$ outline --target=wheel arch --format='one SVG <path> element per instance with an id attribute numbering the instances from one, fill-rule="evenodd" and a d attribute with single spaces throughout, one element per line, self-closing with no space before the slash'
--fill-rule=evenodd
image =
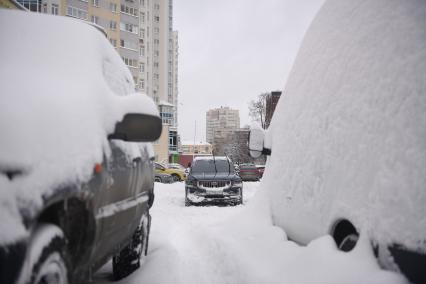
<path id="1" fill-rule="evenodd" d="M 95 234 L 95 222 L 93 214 L 90 213 L 85 202 L 75 197 L 65 199 L 56 201 L 48 205 L 39 215 L 37 219 L 37 224 L 46 223 L 55 224 L 63 230 L 66 240 L 67 246 L 67 250 L 72 252 L 69 256 L 69 260 L 74 265 L 85 258 L 88 259 L 87 255 L 89 251 L 87 249 L 94 242 Z"/>

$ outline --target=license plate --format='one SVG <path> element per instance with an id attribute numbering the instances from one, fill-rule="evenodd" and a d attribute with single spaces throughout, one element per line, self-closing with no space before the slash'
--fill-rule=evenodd
<path id="1" fill-rule="evenodd" d="M 223 195 L 223 190 L 208 190 L 205 192 L 209 195 Z"/>

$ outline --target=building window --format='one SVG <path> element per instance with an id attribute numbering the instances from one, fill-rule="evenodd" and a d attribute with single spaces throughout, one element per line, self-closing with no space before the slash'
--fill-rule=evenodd
<path id="1" fill-rule="evenodd" d="M 140 0 L 140 4 L 143 8 L 145 5 L 145 0 Z"/>
<path id="2" fill-rule="evenodd" d="M 99 0 L 92 0 L 92 5 L 95 7 L 99 7 Z"/>
<path id="3" fill-rule="evenodd" d="M 133 68 L 137 68 L 138 63 L 136 59 L 131 59 L 126 57 L 122 57 L 123 60 L 126 65 Z"/>
<path id="4" fill-rule="evenodd" d="M 155 16 L 154 19 L 154 21 L 158 23 L 159 21 L 159 16 Z"/>
<path id="5" fill-rule="evenodd" d="M 139 79 L 139 87 L 140 89 L 144 89 L 145 85 L 144 83 L 144 79 Z"/>
<path id="6" fill-rule="evenodd" d="M 112 44 L 115 48 L 117 45 L 117 40 L 115 39 L 110 38 L 111 45 Z"/>
<path id="7" fill-rule="evenodd" d="M 116 30 L 117 28 L 117 23 L 114 21 L 110 21 L 109 26 L 111 30 Z"/>
<path id="8" fill-rule="evenodd" d="M 123 4 L 121 4 L 121 12 L 127 14 L 137 17 L 138 17 L 138 9 L 131 7 L 129 7 Z"/>
<path id="9" fill-rule="evenodd" d="M 91 18 L 91 22 L 95 24 L 99 24 L 99 17 L 97 16 L 93 16 L 92 14 Z"/>
<path id="10" fill-rule="evenodd" d="M 141 46 L 140 49 L 140 56 L 144 56 L 145 54 L 145 50 L 143 46 Z"/>
<path id="11" fill-rule="evenodd" d="M 158 4 L 154 4 L 154 9 L 159 10 L 160 9 L 160 5 Z"/>
<path id="12" fill-rule="evenodd" d="M 67 9 L 67 15 L 73 17 L 81 19 L 87 20 L 87 12 L 83 10 L 70 6 L 68 6 Z"/>
<path id="13" fill-rule="evenodd" d="M 110 11 L 114 13 L 118 12 L 117 11 L 117 4 L 115 3 L 110 3 L 109 8 L 110 6 Z"/>
<path id="14" fill-rule="evenodd" d="M 145 67 L 144 63 L 140 63 L 140 73 L 143 73 L 145 68 L 143 67 Z"/>
<path id="15" fill-rule="evenodd" d="M 145 13 L 144 12 L 140 12 L 140 17 L 141 23 L 144 23 L 145 21 Z"/>
<path id="16" fill-rule="evenodd" d="M 120 41 L 120 45 L 123 49 L 124 48 L 135 50 L 137 51 L 137 43 L 129 41 L 122 39 Z"/>
<path id="17" fill-rule="evenodd" d="M 59 7 L 59 5 L 57 4 L 52 4 L 51 9 L 51 13 L 54 15 L 58 15 Z"/>
<path id="18" fill-rule="evenodd" d="M 138 32 L 138 27 L 135 25 L 130 24 L 128 23 L 120 22 L 120 29 L 123 31 L 125 31 L 137 34 Z"/>
<path id="19" fill-rule="evenodd" d="M 159 33 L 159 28 L 158 27 L 154 27 L 154 33 L 157 34 Z"/>
<path id="20" fill-rule="evenodd" d="M 157 68 L 159 67 L 159 63 L 158 62 L 154 62 L 153 65 L 156 69 Z"/>
<path id="21" fill-rule="evenodd" d="M 43 13 L 47 13 L 47 3 L 43 3 Z"/>
<path id="22" fill-rule="evenodd" d="M 145 30 L 144 29 L 140 29 L 140 38 L 144 38 L 145 36 Z"/>

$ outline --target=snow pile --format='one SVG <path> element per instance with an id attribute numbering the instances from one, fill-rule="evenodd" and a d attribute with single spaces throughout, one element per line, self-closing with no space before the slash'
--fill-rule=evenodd
<path id="1" fill-rule="evenodd" d="M 0 174 L 0 206 L 2 210 L 0 224 L 0 243 L 9 242 L 26 234 L 17 211 L 25 208 L 28 214 L 34 214 L 42 201 L 42 196 L 59 187 L 64 187 L 72 183 L 86 181 L 92 176 L 94 163 L 101 163 L 104 155 L 108 156 L 110 151 L 106 136 L 113 131 L 116 122 L 120 121 L 125 114 L 131 112 L 158 115 L 155 105 L 146 95 L 131 95 L 134 91 L 134 84 L 131 74 L 117 53 L 102 34 L 94 28 L 80 21 L 69 18 L 6 10 L 0 10 L 0 35 L 3 40 L 0 46 L 0 82 L 0 168 L 2 172 L 16 171 L 21 173 L 10 180 L 4 175 Z"/>
<path id="2" fill-rule="evenodd" d="M 259 190 L 259 182 L 244 183 L 244 205 L 233 207 L 184 207 L 184 183 L 165 184 L 155 183 L 156 200 L 151 210 L 152 224 L 148 256 L 140 269 L 125 279 L 118 282 L 123 284 L 138 283 L 192 283 L 196 284 L 225 283 L 266 283 L 297 284 L 322 283 L 326 284 L 359 283 L 377 283 L 388 284 L 407 283 L 402 277 L 392 272 L 380 270 L 366 240 L 361 241 L 354 251 L 347 253 L 337 250 L 334 241 L 328 236 L 316 239 L 305 248 L 287 240 L 285 232 L 280 228 L 272 225 L 268 198 L 265 190 Z M 108 283 L 111 276 L 111 262 L 95 275 L 95 283 Z"/>
<path id="3" fill-rule="evenodd" d="M 373 1 L 332 0 L 327 2 L 320 11 L 307 33 L 282 96 L 277 106 L 269 132 L 272 136 L 272 153 L 265 171 L 263 185 L 268 191 L 271 199 L 274 222 L 285 229 L 289 237 L 305 242 L 330 232 L 333 224 L 340 218 L 348 219 L 363 233 L 382 243 L 399 242 L 411 248 L 426 251 L 424 240 L 426 233 L 426 79 L 426 3 L 422 1 L 377 0 Z"/>

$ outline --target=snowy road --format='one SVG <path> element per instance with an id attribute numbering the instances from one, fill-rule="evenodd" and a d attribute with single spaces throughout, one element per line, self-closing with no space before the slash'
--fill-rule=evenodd
<path id="1" fill-rule="evenodd" d="M 244 184 L 244 205 L 233 207 L 184 207 L 184 183 L 166 184 L 155 183 L 156 199 L 151 214 L 153 219 L 148 256 L 140 269 L 125 279 L 115 283 L 147 283 L 151 284 L 162 283 L 282 283 L 339 283 L 407 283 L 400 276 L 379 269 L 365 240 L 353 251 L 349 253 L 338 252 L 332 239 L 326 236 L 312 242 L 305 248 L 288 241 L 283 230 L 272 225 L 266 199 L 259 182 Z M 94 283 L 111 283 L 111 263 L 107 263 L 94 277 Z"/>

